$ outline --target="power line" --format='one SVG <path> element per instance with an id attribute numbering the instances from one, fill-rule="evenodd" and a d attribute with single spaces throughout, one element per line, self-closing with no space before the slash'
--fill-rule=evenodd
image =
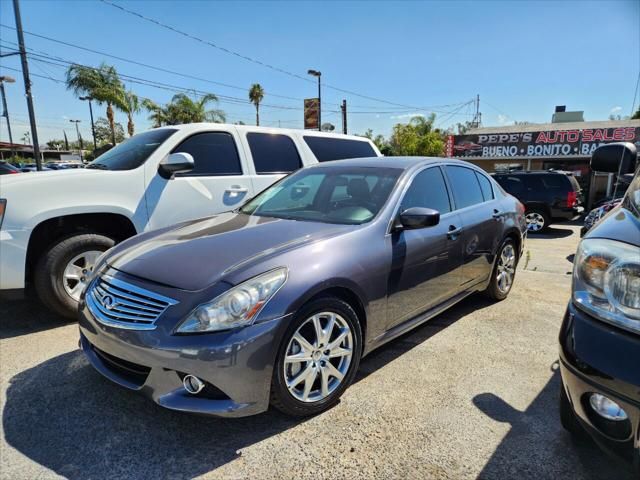
<path id="1" fill-rule="evenodd" d="M 102 51 L 80 46 L 58 39 L 33 32 L 25 31 L 28 35 L 91 53 L 111 58 L 139 66 L 186 78 L 200 81 L 224 87 L 242 91 L 248 90 L 243 87 L 179 72 L 165 68 L 116 55 Z M 429 106 L 419 108 L 406 106 L 411 110 L 427 110 L 439 113 L 449 113 L 440 109 L 459 106 L 461 103 Z M 304 100 L 301 98 L 266 92 L 267 95 L 279 98 L 298 101 Z M 352 105 L 353 108 L 366 108 L 372 110 L 380 109 L 386 107 L 366 105 Z M 383 114 L 390 113 L 403 113 L 407 110 L 399 111 L 395 110 L 391 111 L 370 112 Z M 0 24 L 0 27 L 15 30 L 15 28 L 8 25 Z M 352 110 L 350 113 L 370 113 L 365 111 L 360 112 Z M 49 54 L 35 49 L 30 49 L 34 52 Z M 350 92 L 346 90 L 339 89 L 337 90 L 358 95 L 354 92 Z M 5 40 L 4 41 L 10 44 L 15 43 Z M 372 97 L 364 97 L 373 99 L 378 100 Z M 327 86 L 331 89 L 336 87 Z"/>
<path id="2" fill-rule="evenodd" d="M 175 75 L 216 85 L 238 90 L 248 91 L 247 88 L 203 78 L 192 75 L 174 71 L 166 68 L 152 65 L 105 52 L 84 47 L 43 35 L 28 31 L 24 31 L 25 34 L 81 50 L 111 58 L 147 68 Z M 274 97 L 299 101 L 304 100 L 300 98 L 265 92 Z M 16 28 L 6 25 L 0 24 L 1 27 L 13 30 Z"/>
<path id="3" fill-rule="evenodd" d="M 302 80 L 306 82 L 315 83 L 315 81 L 301 75 L 285 70 L 281 68 L 237 52 L 204 39 L 142 14 L 124 7 L 109 0 L 100 0 L 101 2 L 146 21 L 201 43 L 242 59 L 289 76 Z M 366 95 L 360 94 L 356 92 L 330 85 L 322 82 L 322 86 L 344 93 L 382 103 L 415 110 L 428 110 L 430 109 L 401 104 L 378 98 Z"/>

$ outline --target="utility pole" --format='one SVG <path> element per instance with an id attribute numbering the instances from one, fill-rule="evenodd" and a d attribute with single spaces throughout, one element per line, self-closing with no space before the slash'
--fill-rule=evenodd
<path id="1" fill-rule="evenodd" d="M 82 163 L 83 161 L 83 151 L 82 153 L 83 148 L 83 144 L 79 129 L 79 124 L 82 120 L 75 120 L 71 119 L 69 120 L 71 123 L 75 123 L 75 124 L 77 135 L 79 146 L 80 159 Z"/>
<path id="2" fill-rule="evenodd" d="M 22 67 L 23 76 L 29 116 L 32 141 L 33 145 L 33 149 L 36 165 L 38 171 L 42 171 L 42 161 L 39 146 L 35 116 L 28 65 L 27 56 L 24 41 L 24 37 L 20 12 L 19 0 L 13 0 L 13 3 L 17 34 Z"/>
<path id="3" fill-rule="evenodd" d="M 476 106 L 475 113 L 473 118 L 472 125 L 475 129 L 476 128 L 480 127 L 481 122 L 480 103 L 480 98 L 479 94 L 477 94 L 475 102 L 475 108 Z"/>
<path id="4" fill-rule="evenodd" d="M 13 157 L 16 153 L 13 144 L 12 133 L 11 131 L 9 115 L 7 105 L 5 92 L 4 87 L 4 83 L 15 83 L 15 78 L 8 76 L 0 76 L 0 92 L 2 99 L 2 103 L 3 111 L 2 116 L 4 116 L 6 120 L 9 139 L 11 146 L 10 150 Z"/>
<path id="5" fill-rule="evenodd" d="M 341 106 L 342 120 L 342 132 L 343 134 L 347 134 L 347 106 L 346 99 L 343 99 Z"/>
<path id="6" fill-rule="evenodd" d="M 84 101 L 84 100 L 88 101 L 89 105 L 90 115 L 92 134 L 94 147 L 94 151 L 97 150 L 96 134 L 95 133 L 94 119 L 92 109 L 92 105 L 91 101 L 94 99 L 90 96 L 81 96 L 83 97 L 79 97 L 79 99 Z"/>

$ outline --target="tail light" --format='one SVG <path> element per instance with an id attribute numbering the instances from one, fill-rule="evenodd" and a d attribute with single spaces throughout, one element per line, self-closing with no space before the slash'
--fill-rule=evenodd
<path id="1" fill-rule="evenodd" d="M 569 191 L 567 194 L 567 206 L 569 207 L 573 207 L 577 205 L 577 192 L 575 191 Z"/>

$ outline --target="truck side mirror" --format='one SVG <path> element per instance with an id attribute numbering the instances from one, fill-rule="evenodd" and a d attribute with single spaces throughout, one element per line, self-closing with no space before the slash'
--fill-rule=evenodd
<path id="1" fill-rule="evenodd" d="M 193 170 L 195 165 L 193 157 L 189 153 L 179 152 L 168 154 L 164 159 L 162 159 L 158 167 L 158 171 L 161 176 L 166 179 L 172 179 L 176 173 L 184 173 Z"/>
<path id="2" fill-rule="evenodd" d="M 592 171 L 601 172 L 607 172 L 623 174 L 634 172 L 637 158 L 637 149 L 635 145 L 631 143 L 619 142 L 621 143 L 612 143 L 600 146 L 593 152 L 590 164 Z"/>

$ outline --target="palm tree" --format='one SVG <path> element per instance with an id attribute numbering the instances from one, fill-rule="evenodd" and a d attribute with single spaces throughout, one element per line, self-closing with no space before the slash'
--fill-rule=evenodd
<path id="1" fill-rule="evenodd" d="M 161 126 L 167 123 L 166 113 L 163 107 L 157 104 L 149 99 L 144 99 L 141 106 L 150 112 L 148 119 L 153 122 L 153 127 L 156 128 Z"/>
<path id="2" fill-rule="evenodd" d="M 251 102 L 255 105 L 256 109 L 256 125 L 259 126 L 259 106 L 264 97 L 264 90 L 260 84 L 257 83 L 252 85 L 249 91 L 248 95 Z"/>
<path id="3" fill-rule="evenodd" d="M 115 146 L 116 141 L 114 112 L 113 109 L 114 106 L 124 111 L 126 107 L 124 103 L 124 86 L 120 80 L 115 67 L 102 63 L 98 68 L 94 68 L 81 65 L 72 65 L 67 69 L 66 80 L 67 88 L 73 91 L 76 96 L 83 96 L 88 95 L 94 98 L 98 104 L 106 103 L 107 107 L 106 114 L 110 127 L 112 135 L 112 141 Z"/>
<path id="4" fill-rule="evenodd" d="M 123 97 L 125 109 L 124 110 L 128 117 L 128 123 L 127 125 L 128 133 L 130 137 L 134 135 L 135 128 L 133 120 L 133 115 L 137 113 L 141 110 L 141 105 L 138 96 L 131 90 L 124 92 L 124 97 Z"/>
<path id="5" fill-rule="evenodd" d="M 141 105 L 150 112 L 149 120 L 153 122 L 155 126 L 184 124 L 188 123 L 209 122 L 222 123 L 226 120 L 225 113 L 221 110 L 215 109 L 211 110 L 207 110 L 207 104 L 217 101 L 217 97 L 213 94 L 208 94 L 203 96 L 198 100 L 194 100 L 184 93 L 174 95 L 170 103 L 161 106 L 150 100 L 144 100 Z"/>

